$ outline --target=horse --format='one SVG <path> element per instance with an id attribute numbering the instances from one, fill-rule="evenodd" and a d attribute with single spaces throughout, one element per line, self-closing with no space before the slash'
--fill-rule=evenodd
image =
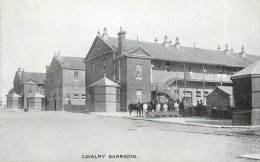
<path id="1" fill-rule="evenodd" d="M 151 112 L 154 110 L 155 113 L 156 109 L 156 104 L 154 100 L 151 100 L 148 105 L 148 111 Z"/>
<path id="2" fill-rule="evenodd" d="M 129 104 L 128 108 L 129 110 L 130 116 L 132 111 L 133 110 L 137 110 L 137 116 L 141 116 L 141 113 L 143 117 L 143 104 L 139 103 L 141 104 L 130 103 L 132 104 Z"/>

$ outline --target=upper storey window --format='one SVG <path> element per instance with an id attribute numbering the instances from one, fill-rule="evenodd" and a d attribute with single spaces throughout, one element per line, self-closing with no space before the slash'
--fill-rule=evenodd
<path id="1" fill-rule="evenodd" d="M 74 71 L 74 81 L 78 81 L 79 73 L 78 71 Z"/>
<path id="2" fill-rule="evenodd" d="M 137 64 L 136 67 L 136 79 L 142 79 L 142 64 Z"/>

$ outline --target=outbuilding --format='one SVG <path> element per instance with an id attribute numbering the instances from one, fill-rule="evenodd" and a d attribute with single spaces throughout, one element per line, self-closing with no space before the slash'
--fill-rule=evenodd
<path id="1" fill-rule="evenodd" d="M 206 98 L 207 104 L 208 106 L 215 107 L 219 109 L 223 109 L 233 107 L 234 105 L 233 92 L 233 88 L 229 86 L 219 86 L 213 90 Z"/>
<path id="2" fill-rule="evenodd" d="M 98 81 L 90 85 L 91 89 L 90 87 L 91 94 L 90 92 L 90 98 L 91 102 L 89 106 L 90 111 L 101 112 L 115 112 L 120 111 L 119 92 L 119 87 L 121 86 L 105 77 L 107 76 L 105 74 L 104 77 Z"/>
<path id="3" fill-rule="evenodd" d="M 235 100 L 235 104 L 236 108 L 240 111 L 233 113 L 233 125 L 260 125 L 260 61 L 257 61 L 244 69 L 240 71 L 231 77 L 231 78 L 233 82 L 233 91 Z"/>
<path id="4" fill-rule="evenodd" d="M 30 111 L 44 111 L 45 109 L 45 97 L 42 95 L 36 92 L 32 94 L 31 93 L 28 97 L 27 95 L 27 109 L 25 110 Z"/>
<path id="5" fill-rule="evenodd" d="M 21 100 L 21 96 L 15 93 L 11 93 L 13 94 L 6 95 L 7 99 L 7 108 L 21 108 L 22 106 Z"/>

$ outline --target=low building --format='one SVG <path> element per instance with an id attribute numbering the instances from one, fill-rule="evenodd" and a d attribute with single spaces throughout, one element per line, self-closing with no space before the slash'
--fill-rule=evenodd
<path id="1" fill-rule="evenodd" d="M 11 93 L 13 94 L 6 95 L 7 99 L 7 108 L 10 109 L 10 108 L 15 109 L 20 109 L 22 105 L 21 102 L 21 96 L 15 93 Z"/>
<path id="2" fill-rule="evenodd" d="M 260 61 L 258 61 L 240 71 L 234 75 L 232 76 L 233 86 L 233 90 L 235 102 L 235 106 L 240 112 L 235 112 L 233 115 L 233 120 L 235 125 L 249 125 L 247 124 L 256 125 L 260 125 Z M 250 120 L 246 119 L 250 117 Z"/>
<path id="3" fill-rule="evenodd" d="M 232 87 L 224 86 L 219 86 L 216 88 L 206 97 L 207 101 L 206 105 L 211 106 L 212 108 L 223 109 L 221 110 L 229 108 L 234 107 L 234 102 L 233 89 Z"/>
<path id="4" fill-rule="evenodd" d="M 47 104 L 46 107 L 48 111 L 58 111 L 65 110 L 63 111 L 81 112 L 85 112 L 85 101 L 86 97 L 85 92 L 85 67 L 83 62 L 84 58 L 63 56 L 58 55 L 53 57 L 50 66 L 46 67 L 47 72 L 46 73 L 45 90 L 46 100 Z"/>
<path id="5" fill-rule="evenodd" d="M 26 109 L 28 101 L 27 100 L 27 96 L 28 96 L 36 92 L 42 94 L 40 95 L 44 95 L 44 87 L 45 73 L 27 72 L 21 70 L 21 68 L 17 68 L 19 69 L 16 72 L 15 77 L 13 83 L 13 88 L 15 93 L 21 96 L 21 100 L 22 100 L 20 108 L 22 108 Z"/>
<path id="6" fill-rule="evenodd" d="M 27 107 L 26 111 L 44 111 L 45 109 L 45 97 L 42 95 L 36 92 L 32 94 L 27 97 L 27 102 L 28 100 Z"/>
<path id="7" fill-rule="evenodd" d="M 107 78 L 106 79 L 106 75 L 103 76 L 105 77 L 96 82 L 90 85 L 91 89 L 90 87 L 92 93 L 90 95 L 91 101 L 89 104 L 90 111 L 99 112 L 116 112 L 120 111 L 119 92 L 119 88 L 120 86 Z"/>

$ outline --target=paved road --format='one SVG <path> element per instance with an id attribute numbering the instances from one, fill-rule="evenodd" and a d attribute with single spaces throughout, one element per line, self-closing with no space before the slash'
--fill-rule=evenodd
<path id="1" fill-rule="evenodd" d="M 121 161 L 203 161 L 254 161 L 249 159 L 239 158 L 240 155 L 260 152 L 260 130 L 251 130 L 212 128 L 156 122 L 99 116 L 87 114 L 70 113 L 62 112 L 37 112 L 33 113 L 1 111 L 1 151 L 2 161 Z M 132 155 L 133 158 L 128 158 L 115 159 L 116 156 L 109 158 L 109 155 Z M 105 155 L 105 157 L 100 156 L 96 159 L 87 158 L 87 155 Z"/>

